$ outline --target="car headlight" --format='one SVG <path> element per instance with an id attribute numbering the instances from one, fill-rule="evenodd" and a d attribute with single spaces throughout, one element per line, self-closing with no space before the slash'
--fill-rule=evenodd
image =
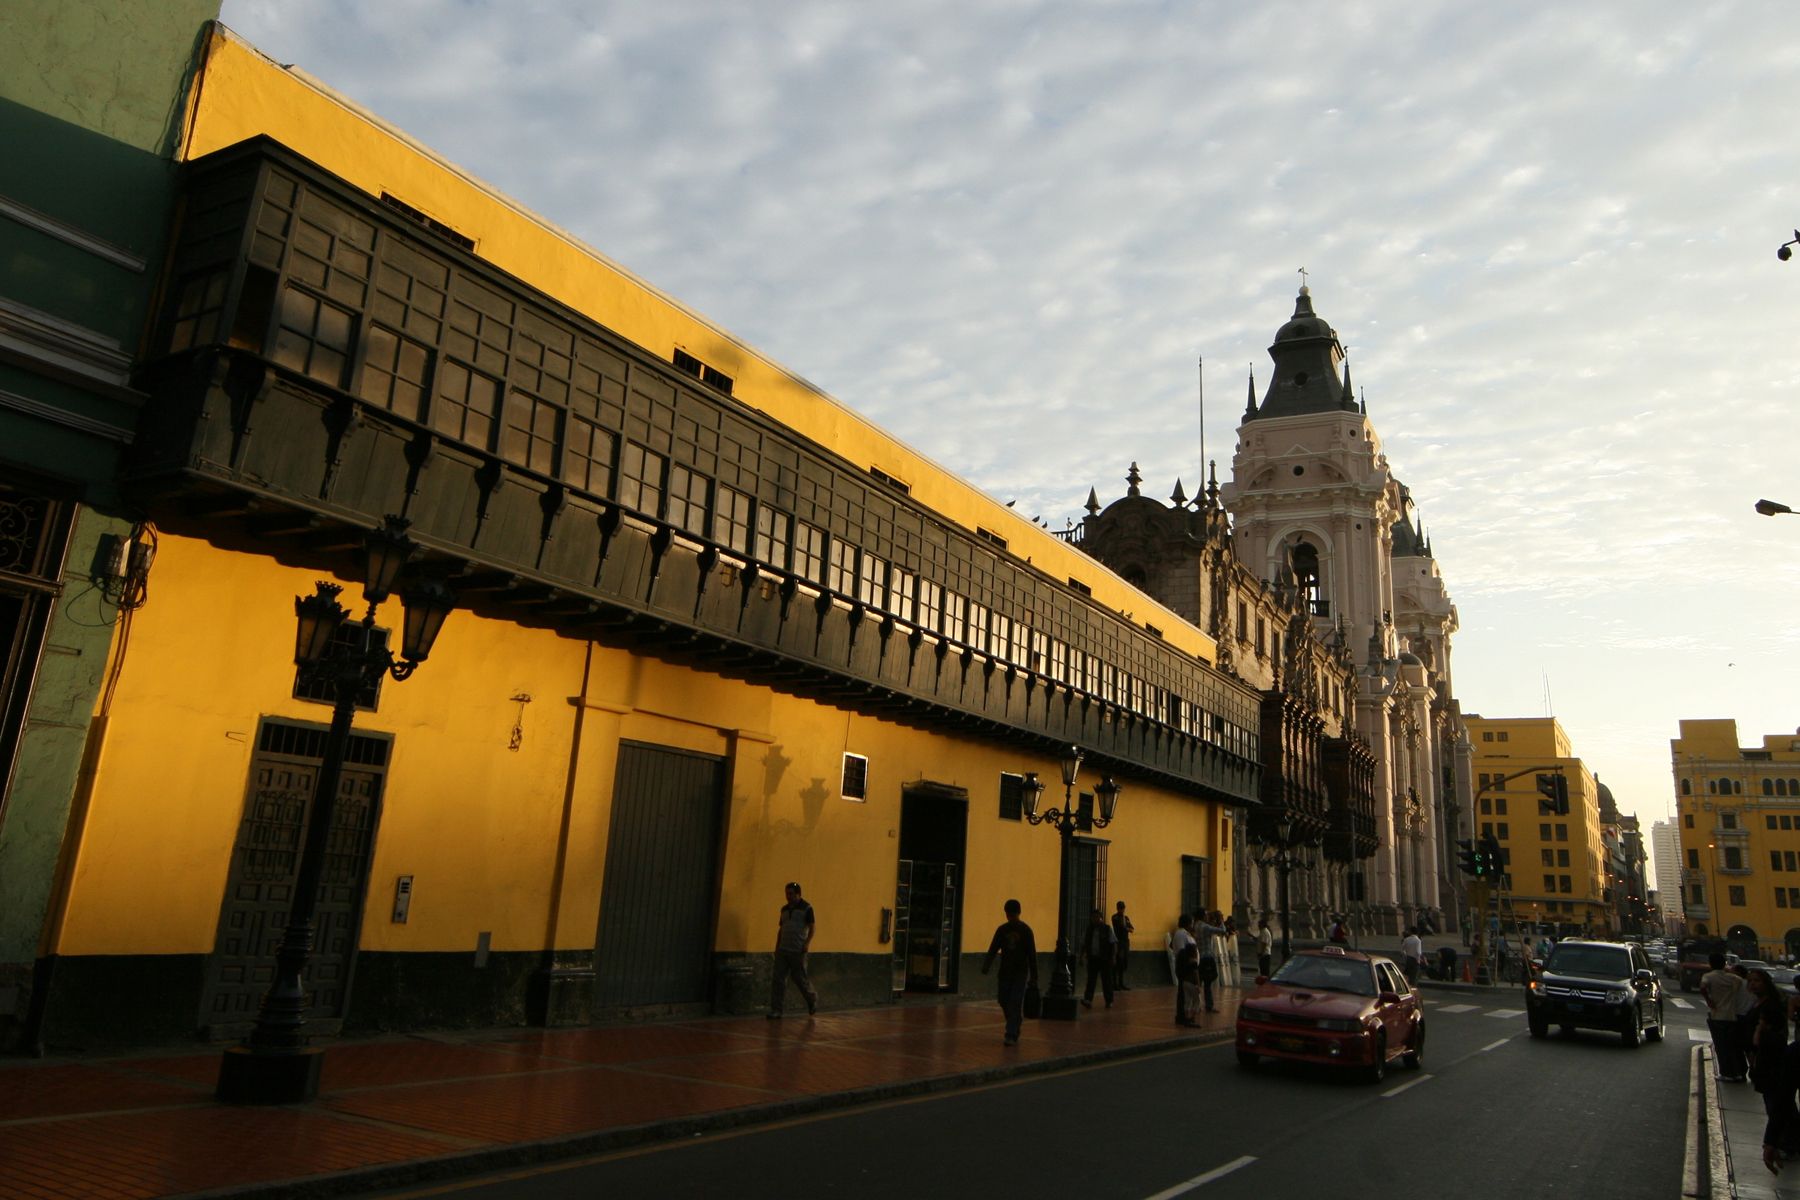
<path id="1" fill-rule="evenodd" d="M 1626 1004 L 1631 996 L 1631 992 L 1627 989 L 1613 989 L 1606 992 L 1606 1002 L 1612 1004 Z"/>
<path id="2" fill-rule="evenodd" d="M 1317 1027 L 1322 1030 L 1338 1032 L 1359 1032 L 1362 1028 L 1362 1022 L 1358 1020 L 1345 1018 L 1346 1019 L 1320 1019 L 1317 1023 Z"/>

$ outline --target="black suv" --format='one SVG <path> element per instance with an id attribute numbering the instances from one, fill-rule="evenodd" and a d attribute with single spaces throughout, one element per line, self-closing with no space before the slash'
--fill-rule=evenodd
<path id="1" fill-rule="evenodd" d="M 1641 945 L 1568 939 L 1556 945 L 1527 990 L 1527 1014 L 1531 1037 L 1544 1038 L 1551 1024 L 1559 1025 L 1566 1033 L 1578 1027 L 1620 1032 L 1625 1045 L 1636 1047 L 1645 1036 L 1660 1041 L 1665 1033 L 1663 989 Z"/>

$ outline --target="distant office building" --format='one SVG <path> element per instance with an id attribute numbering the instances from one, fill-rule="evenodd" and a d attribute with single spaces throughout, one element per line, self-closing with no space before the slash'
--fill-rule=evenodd
<path id="1" fill-rule="evenodd" d="M 1676 821 L 1657 821 L 1651 827 L 1651 848 L 1655 879 L 1655 889 L 1657 906 L 1665 921 L 1682 919 L 1682 893 L 1680 840 Z"/>

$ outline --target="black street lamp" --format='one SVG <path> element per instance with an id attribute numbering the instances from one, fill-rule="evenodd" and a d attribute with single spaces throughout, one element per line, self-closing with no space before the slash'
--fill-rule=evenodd
<path id="1" fill-rule="evenodd" d="M 337 601 L 342 586 L 319 580 L 314 595 L 296 598 L 296 664 L 304 681 L 325 683 L 332 689 L 333 715 L 313 793 L 304 816 L 304 838 L 287 921 L 277 953 L 274 980 L 262 1001 L 255 1026 L 246 1042 L 225 1051 L 217 1087 L 218 1099 L 242 1103 L 294 1103 L 313 1099 L 318 1091 L 322 1050 L 309 1045 L 305 1027 L 307 996 L 304 976 L 314 948 L 318 895 L 357 696 L 386 674 L 403 681 L 426 659 L 453 603 L 443 584 L 431 582 L 410 586 L 401 595 L 405 610 L 401 655 L 397 658 L 374 627 L 376 609 L 393 593 L 403 567 L 418 548 L 405 534 L 408 521 L 391 515 L 368 537 L 364 592 L 369 607 L 359 623 L 346 626 L 350 613 Z"/>
<path id="2" fill-rule="evenodd" d="M 1060 869 L 1057 943 L 1050 990 L 1042 999 L 1041 1016 L 1047 1019 L 1075 1020 L 1078 1012 L 1075 993 L 1070 907 L 1073 887 L 1074 835 L 1081 828 L 1103 828 L 1112 822 L 1121 788 L 1111 777 L 1106 777 L 1094 788 L 1099 812 L 1084 819 L 1074 803 L 1073 790 L 1084 754 L 1078 747 L 1070 746 L 1059 761 L 1066 799 L 1062 808 L 1038 812 L 1045 786 L 1034 771 L 1025 774 L 1022 792 L 1022 812 L 1032 826 L 1048 822 L 1060 833 Z"/>
<path id="3" fill-rule="evenodd" d="M 1789 505 L 1766 499 L 1759 499 L 1754 506 L 1756 513 L 1770 517 L 1783 514 L 1792 514 L 1794 510 Z"/>
<path id="4" fill-rule="evenodd" d="M 1259 849 L 1252 855 L 1257 866 L 1263 868 L 1274 867 L 1278 876 L 1278 896 L 1281 925 L 1281 955 L 1283 964 L 1291 957 L 1289 875 L 1294 870 L 1311 870 L 1313 865 L 1309 856 L 1302 855 L 1302 850 L 1310 850 L 1320 844 L 1317 837 L 1295 838 L 1292 817 L 1285 814 L 1280 819 L 1272 839 L 1266 834 L 1254 839 Z"/>

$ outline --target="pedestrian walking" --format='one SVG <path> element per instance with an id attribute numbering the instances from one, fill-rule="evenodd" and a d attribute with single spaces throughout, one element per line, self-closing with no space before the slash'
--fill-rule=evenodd
<path id="1" fill-rule="evenodd" d="M 1116 991 L 1131 990 L 1125 979 L 1129 963 L 1131 936 L 1135 929 L 1134 925 L 1126 914 L 1126 903 L 1122 900 L 1116 902 L 1115 909 L 1111 921 L 1117 947 L 1114 983 Z"/>
<path id="2" fill-rule="evenodd" d="M 1333 922 L 1328 934 L 1328 940 L 1334 944 L 1347 945 L 1350 940 L 1349 930 L 1341 915 L 1334 915 Z"/>
<path id="3" fill-rule="evenodd" d="M 1216 939 L 1224 937 L 1226 931 L 1222 924 L 1211 923 L 1220 919 L 1216 911 L 1209 914 L 1213 921 L 1203 919 L 1195 922 L 1192 931 L 1198 948 L 1197 961 L 1197 981 L 1202 994 L 1205 1012 L 1212 1013 L 1219 1011 L 1214 1002 L 1213 986 L 1219 975 L 1219 963 Z"/>
<path id="4" fill-rule="evenodd" d="M 1710 970 L 1703 975 L 1700 982 L 1700 991 L 1708 1006 L 1708 1026 L 1712 1036 L 1719 1077 L 1727 1082 L 1742 1082 L 1746 1076 L 1744 1053 L 1739 1034 L 1738 1012 L 1739 1000 L 1745 988 L 1744 980 L 1726 970 L 1724 953 L 1716 952 L 1709 956 Z"/>
<path id="5" fill-rule="evenodd" d="M 1009 898 L 1004 905 L 1006 920 L 996 930 L 990 943 L 982 969 L 984 975 L 989 973 L 997 956 L 1000 962 L 997 997 L 1005 1018 L 1004 1045 L 1016 1046 L 1020 1037 L 1026 989 L 1037 984 L 1037 952 L 1032 928 L 1020 919 L 1022 909 L 1019 900 Z"/>
<path id="6" fill-rule="evenodd" d="M 1779 1172 L 1781 1156 L 1800 1126 L 1800 1113 L 1795 1104 L 1795 1087 L 1786 1070 L 1788 1002 L 1767 971 L 1759 968 L 1747 972 L 1746 989 L 1752 1001 L 1749 1079 L 1762 1097 L 1766 1118 L 1762 1147 L 1762 1161 L 1771 1172 Z"/>
<path id="7" fill-rule="evenodd" d="M 1086 987 L 1082 1005 L 1091 1008 L 1097 982 L 1102 986 L 1106 1006 L 1110 1008 L 1113 1003 L 1114 982 L 1113 977 L 1116 966 L 1116 937 L 1101 908 L 1093 908 L 1091 912 L 1090 922 L 1084 933 L 1082 952 L 1087 964 Z"/>
<path id="8" fill-rule="evenodd" d="M 1409 983 L 1416 983 L 1424 960 L 1424 948 L 1417 927 L 1407 927 L 1401 945 L 1404 973 Z"/>
<path id="9" fill-rule="evenodd" d="M 1270 928 L 1266 912 L 1259 919 L 1256 937 L 1259 977 L 1269 977 L 1272 973 L 1273 934 Z"/>
<path id="10" fill-rule="evenodd" d="M 1221 941 L 1221 953 L 1220 957 L 1221 981 L 1224 986 L 1236 988 L 1241 986 L 1241 968 L 1239 944 L 1239 935 L 1234 916 L 1226 915 L 1221 923 L 1226 931 Z"/>
<path id="11" fill-rule="evenodd" d="M 1197 945 L 1191 931 L 1192 917 L 1183 913 L 1178 919 L 1177 929 L 1171 935 L 1170 948 L 1174 961 L 1177 986 L 1175 1019 L 1177 1024 L 1188 1025 L 1196 1024 L 1195 1015 L 1199 999 L 1198 956 Z"/>
<path id="12" fill-rule="evenodd" d="M 807 973 L 807 955 L 816 927 L 814 909 L 802 896 L 801 884 L 790 881 L 785 887 L 786 902 L 780 911 L 775 951 L 769 1019 L 778 1019 L 782 1016 L 787 980 L 791 975 L 797 988 L 805 1000 L 809 1016 L 816 1012 L 818 997 Z"/>

